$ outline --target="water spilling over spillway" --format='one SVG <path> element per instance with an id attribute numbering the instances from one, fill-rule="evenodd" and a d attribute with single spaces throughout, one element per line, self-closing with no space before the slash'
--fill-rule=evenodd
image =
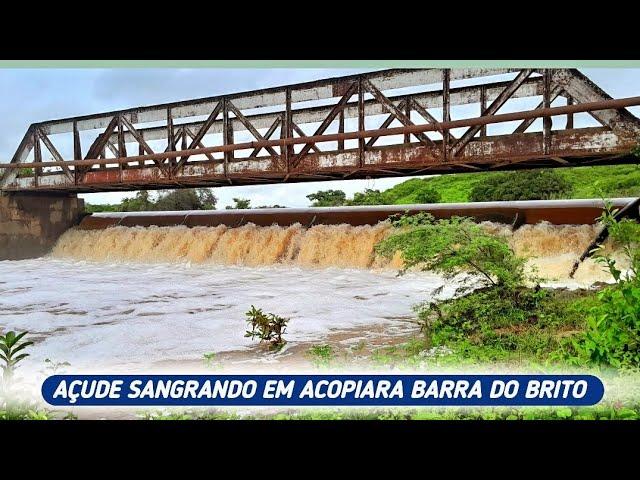
<path id="1" fill-rule="evenodd" d="M 55 258 L 108 262 L 176 263 L 231 265 L 255 267 L 275 265 L 318 268 L 397 269 L 402 268 L 402 257 L 397 253 L 391 260 L 375 255 L 374 246 L 393 232 L 393 227 L 386 221 L 373 226 L 321 225 L 306 228 L 298 224 L 286 227 L 277 226 L 261 227 L 251 224 L 233 228 L 222 225 L 215 227 L 113 227 L 102 230 L 70 230 L 61 237 L 52 254 Z M 534 225 L 526 225 L 514 231 L 509 226 L 484 221 L 483 226 L 488 230 L 506 237 L 516 254 L 528 257 L 530 266 L 537 267 L 538 275 L 553 280 L 567 279 L 573 263 L 596 235 L 598 227 L 594 225 L 554 225 L 544 222 Z M 587 284 L 610 279 L 601 266 L 592 260 L 586 260 L 578 270 L 574 279 Z"/>

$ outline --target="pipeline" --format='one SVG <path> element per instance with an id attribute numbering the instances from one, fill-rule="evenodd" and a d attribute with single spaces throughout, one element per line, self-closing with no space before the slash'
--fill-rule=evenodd
<path id="1" fill-rule="evenodd" d="M 297 224 L 307 227 L 314 225 L 333 225 L 346 224 L 354 226 L 374 225 L 396 214 L 426 212 L 431 214 L 436 218 L 448 218 L 452 216 L 465 216 L 473 218 L 478 222 L 487 221 L 518 227 L 525 224 L 536 224 L 543 221 L 555 225 L 576 224 L 593 224 L 603 211 L 604 201 L 595 199 L 593 200 L 551 200 L 461 203 L 393 205 L 316 208 L 290 208 L 235 210 L 148 212 L 113 212 L 92 214 L 84 217 L 78 228 L 82 230 L 104 229 L 115 226 L 131 227 L 170 226 L 203 227 L 214 227 L 222 225 L 233 228 L 248 224 L 259 226 L 291 226 Z M 628 198 L 612 199 L 612 203 L 615 208 L 622 208 L 634 199 Z"/>

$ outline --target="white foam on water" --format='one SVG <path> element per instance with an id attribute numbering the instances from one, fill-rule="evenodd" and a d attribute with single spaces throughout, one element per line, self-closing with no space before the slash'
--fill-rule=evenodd
<path id="1" fill-rule="evenodd" d="M 386 325 L 392 330 L 415 331 L 411 306 L 432 296 L 432 292 L 444 283 L 440 276 L 427 273 L 410 273 L 399 277 L 392 271 L 345 270 L 336 268 L 310 269 L 277 266 L 256 268 L 212 265 L 99 263 L 42 258 L 33 260 L 0 262 L 0 330 L 28 331 L 36 343 L 31 350 L 30 365 L 43 365 L 46 357 L 55 362 L 70 362 L 73 367 L 82 368 L 134 365 L 142 366 L 165 360 L 201 360 L 204 353 L 244 349 L 257 343 L 244 336 L 247 327 L 245 313 L 252 305 L 291 319 L 285 337 L 290 343 L 321 340 L 329 333 L 362 326 Z M 455 285 L 449 282 L 442 295 L 452 295 Z"/>

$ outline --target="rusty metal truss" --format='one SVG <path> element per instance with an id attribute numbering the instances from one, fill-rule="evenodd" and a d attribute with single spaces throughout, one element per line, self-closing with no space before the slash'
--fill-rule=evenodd
<path id="1" fill-rule="evenodd" d="M 10 163 L 0 164 L 0 188 L 5 191 L 51 191 L 84 192 L 259 184 L 418 175 L 445 173 L 638 162 L 631 152 L 640 138 L 640 120 L 624 108 L 640 104 L 640 98 L 614 100 L 577 69 L 498 69 L 472 68 L 468 69 L 394 69 L 221 96 L 43 122 L 30 125 Z M 452 120 L 451 107 L 474 105 L 478 115 Z M 526 98 L 537 99 L 538 104 L 533 110 L 515 111 L 508 104 Z M 574 114 L 589 114 L 598 126 L 574 127 Z M 495 124 L 507 127 L 506 121 L 519 121 L 513 129 L 490 134 L 487 127 Z M 68 160 L 61 153 L 63 143 L 70 152 Z M 533 125 L 541 117 L 541 127 Z"/>

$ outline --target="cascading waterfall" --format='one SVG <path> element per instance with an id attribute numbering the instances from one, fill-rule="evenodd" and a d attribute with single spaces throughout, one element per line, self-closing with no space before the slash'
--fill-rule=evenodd
<path id="1" fill-rule="evenodd" d="M 390 260 L 375 255 L 374 246 L 393 232 L 393 227 L 386 221 L 373 226 L 321 225 L 306 228 L 298 224 L 286 227 L 277 226 L 261 227 L 251 224 L 233 228 L 225 226 L 188 228 L 183 226 L 161 227 L 114 227 L 101 230 L 70 229 L 60 238 L 52 253 L 53 257 L 93 261 L 122 262 L 183 262 L 249 266 L 286 265 L 323 268 L 328 267 L 374 269 L 398 269 L 402 267 L 402 256 L 398 253 Z M 566 279 L 573 263 L 596 235 L 598 226 L 592 225 L 555 225 L 545 222 L 534 225 L 526 225 L 514 231 L 508 226 L 484 221 L 483 226 L 489 231 L 507 238 L 516 254 L 528 257 L 528 266 L 535 267 L 539 276 L 551 279 Z M 576 280 L 583 282 L 607 281 L 610 277 L 596 261 L 588 259 L 581 265 L 575 276 Z"/>

